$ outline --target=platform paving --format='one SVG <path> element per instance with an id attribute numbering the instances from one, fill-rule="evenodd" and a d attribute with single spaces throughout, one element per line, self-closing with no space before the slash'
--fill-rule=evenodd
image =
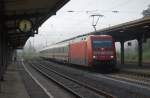
<path id="1" fill-rule="evenodd" d="M 20 75 L 18 71 L 19 70 L 15 64 L 10 64 L 12 65 L 9 65 L 5 75 L 4 81 L 1 81 L 0 84 L 0 98 L 30 98 L 27 92 L 23 82 Z"/>
<path id="2" fill-rule="evenodd" d="M 117 66 L 120 70 L 125 72 L 138 74 L 142 75 L 146 76 L 145 75 L 150 77 L 150 64 L 143 64 L 143 66 L 141 66 L 141 67 L 136 64 L 123 64 L 125 65 L 121 64 L 118 64 Z"/>

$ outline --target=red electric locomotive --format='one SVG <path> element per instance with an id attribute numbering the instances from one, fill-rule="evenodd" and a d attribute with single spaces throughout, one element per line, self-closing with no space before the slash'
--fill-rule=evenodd
<path id="1" fill-rule="evenodd" d="M 85 35 L 87 36 L 83 36 L 77 37 L 67 40 L 57 43 L 56 44 L 41 51 L 43 57 L 49 58 L 52 59 L 59 61 L 65 62 L 82 66 L 89 67 L 93 67 L 110 68 L 114 68 L 116 64 L 116 55 L 115 44 L 113 40 L 112 36 L 108 35 Z"/>
<path id="2" fill-rule="evenodd" d="M 77 41 L 74 41 L 70 42 L 69 51 L 70 49 L 69 54 L 69 63 L 85 66 L 93 67 L 97 66 L 98 67 L 114 67 L 116 63 L 116 54 L 114 40 L 113 42 L 112 36 L 106 35 L 88 35 L 90 36 L 83 37 L 82 40 L 75 42 Z"/>

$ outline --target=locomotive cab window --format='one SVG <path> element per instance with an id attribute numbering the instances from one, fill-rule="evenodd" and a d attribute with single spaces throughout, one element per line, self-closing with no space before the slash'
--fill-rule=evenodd
<path id="1" fill-rule="evenodd" d="M 92 44 L 93 44 L 93 48 L 98 48 L 102 47 L 105 48 L 111 48 L 112 46 L 112 41 L 110 40 L 102 40 L 104 41 L 98 40 L 94 40 Z"/>

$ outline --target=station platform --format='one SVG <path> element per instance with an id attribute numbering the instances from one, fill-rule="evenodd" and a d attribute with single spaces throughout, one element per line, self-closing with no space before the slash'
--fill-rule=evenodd
<path id="1" fill-rule="evenodd" d="M 20 70 L 18 69 L 16 64 L 12 64 L 10 65 L 9 65 L 4 77 L 5 77 L 4 80 L 5 81 L 0 81 L 0 98 L 30 98 L 29 94 L 28 94 L 23 82 L 20 75 L 18 71 Z"/>
<path id="2" fill-rule="evenodd" d="M 135 74 L 139 75 L 146 76 L 150 77 L 150 63 L 143 63 L 143 65 L 142 66 L 138 66 L 138 64 L 132 63 L 126 63 L 124 64 L 118 64 L 117 66 L 121 71 Z"/>
<path id="3" fill-rule="evenodd" d="M 34 77 L 31 77 L 22 65 L 21 61 L 19 61 L 15 63 L 8 66 L 7 70 L 4 77 L 4 81 L 0 81 L 0 98 L 49 98 L 49 97 L 41 87 L 37 84 L 33 78 Z"/>

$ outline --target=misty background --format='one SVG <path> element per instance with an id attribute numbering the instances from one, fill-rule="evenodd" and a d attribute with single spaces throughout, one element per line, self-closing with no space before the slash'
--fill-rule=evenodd
<path id="1" fill-rule="evenodd" d="M 24 48 L 25 52 L 27 50 L 32 50 L 31 52 L 40 50 L 43 48 L 60 41 L 79 35 L 85 34 L 91 32 L 95 31 L 94 30 L 92 26 L 92 17 L 89 16 L 97 14 L 99 15 L 103 15 L 104 16 L 100 18 L 96 27 L 97 30 L 115 25 L 135 20 L 140 18 L 149 16 L 150 10 L 149 8 L 150 0 L 72 0 L 68 3 L 62 8 L 53 16 L 48 19 L 39 29 L 39 34 L 35 35 L 34 37 L 30 37 L 26 44 Z M 128 46 L 127 41 L 125 44 L 125 50 L 127 55 L 133 53 L 134 56 L 137 57 L 137 50 L 138 45 L 136 40 L 135 40 L 134 40 L 128 42 L 131 42 L 131 46 Z M 116 43 L 116 47 L 118 54 L 120 50 L 120 43 Z M 148 46 L 147 44 L 150 44 L 149 42 L 143 46 Z"/>

